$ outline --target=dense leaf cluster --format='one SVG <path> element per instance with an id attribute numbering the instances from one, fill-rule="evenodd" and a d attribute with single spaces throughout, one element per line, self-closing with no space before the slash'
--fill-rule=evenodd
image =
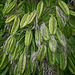
<path id="1" fill-rule="evenodd" d="M 0 75 L 75 75 L 75 1 L 73 0 L 5 0 L 0 0 Z"/>

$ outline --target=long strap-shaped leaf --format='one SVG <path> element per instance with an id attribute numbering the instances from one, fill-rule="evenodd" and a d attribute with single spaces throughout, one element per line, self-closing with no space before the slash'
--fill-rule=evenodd
<path id="1" fill-rule="evenodd" d="M 16 4 L 14 0 L 13 2 L 10 3 L 8 7 L 7 7 L 3 13 L 6 14 L 7 14 L 14 8 Z"/>
<path id="2" fill-rule="evenodd" d="M 9 53 L 13 52 L 14 48 L 16 44 L 16 39 L 14 37 L 10 37 L 7 42 L 6 47 L 6 51 Z"/>
<path id="3" fill-rule="evenodd" d="M 55 36 L 51 36 L 51 39 L 49 41 L 49 47 L 52 52 L 55 52 L 57 47 L 57 42 L 54 37 Z"/>
<path id="4" fill-rule="evenodd" d="M 69 9 L 66 3 L 62 1 L 58 1 L 59 6 L 60 6 L 66 15 L 69 15 L 70 11 L 69 13 Z"/>
<path id="5" fill-rule="evenodd" d="M 0 69 L 3 64 L 5 60 L 7 55 L 5 53 L 2 58 L 2 60 L 0 64 Z"/>
<path id="6" fill-rule="evenodd" d="M 24 72 L 26 65 L 26 55 L 24 54 L 22 54 L 19 59 L 18 68 L 19 68 L 19 72 L 22 74 Z"/>
<path id="7" fill-rule="evenodd" d="M 50 65 L 54 65 L 56 57 L 55 54 L 55 52 L 52 52 L 48 47 L 48 55 L 49 63 Z"/>
<path id="8" fill-rule="evenodd" d="M 38 60 L 42 61 L 44 58 L 46 54 L 47 50 L 46 46 L 44 45 L 42 45 L 40 51 L 39 50 Z"/>
<path id="9" fill-rule="evenodd" d="M 52 14 L 51 17 L 49 21 L 49 28 L 50 34 L 55 34 L 57 29 L 57 20 L 56 19 Z"/>
<path id="10" fill-rule="evenodd" d="M 43 39 L 46 41 L 50 39 L 49 36 L 49 30 L 47 26 L 46 25 L 43 33 Z"/>
<path id="11" fill-rule="evenodd" d="M 65 70 L 65 69 L 67 65 L 67 58 L 65 53 L 61 53 L 60 56 L 60 68 L 61 70 Z"/>
<path id="12" fill-rule="evenodd" d="M 30 12 L 28 23 L 29 24 L 32 22 L 36 15 L 36 10 L 34 10 L 31 14 Z"/>
<path id="13" fill-rule="evenodd" d="M 20 21 L 19 17 L 16 17 L 14 21 L 14 23 L 11 30 L 11 34 L 14 34 L 12 35 L 16 34 L 17 29 L 18 31 Z"/>
<path id="14" fill-rule="evenodd" d="M 32 40 L 32 31 L 29 29 L 27 29 L 25 36 L 25 45 L 28 46 L 29 46 Z"/>
<path id="15" fill-rule="evenodd" d="M 19 11 L 23 8 L 24 1 L 21 1 L 18 5 L 16 9 Z"/>
<path id="16" fill-rule="evenodd" d="M 44 5 L 42 1 L 40 1 L 37 6 L 37 14 L 38 20 L 40 18 L 43 10 Z"/>
<path id="17" fill-rule="evenodd" d="M 75 66 L 70 58 L 68 56 L 69 64 L 68 62 L 68 67 L 71 73 L 75 75 Z"/>
<path id="18" fill-rule="evenodd" d="M 18 55 L 19 57 L 20 48 L 18 43 L 16 43 L 14 51 L 12 54 L 12 58 L 13 60 L 17 59 Z"/>
<path id="19" fill-rule="evenodd" d="M 21 28 L 25 27 L 28 23 L 29 15 L 30 14 L 25 14 L 22 18 L 21 20 L 20 27 Z"/>
<path id="20" fill-rule="evenodd" d="M 14 14 L 8 18 L 6 18 L 8 19 L 4 22 L 8 24 L 9 23 L 15 19 L 16 15 Z"/>
<path id="21" fill-rule="evenodd" d="M 62 33 L 60 29 L 57 30 L 57 35 L 58 39 L 63 46 L 66 46 L 66 42 L 65 37 Z"/>

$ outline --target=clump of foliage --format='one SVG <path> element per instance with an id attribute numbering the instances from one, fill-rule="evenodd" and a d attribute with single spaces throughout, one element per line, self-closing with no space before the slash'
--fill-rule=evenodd
<path id="1" fill-rule="evenodd" d="M 0 75 L 75 75 L 75 21 L 75 1 L 73 0 L 5 0 L 1 0 L 0 3 L 0 42 Z"/>

